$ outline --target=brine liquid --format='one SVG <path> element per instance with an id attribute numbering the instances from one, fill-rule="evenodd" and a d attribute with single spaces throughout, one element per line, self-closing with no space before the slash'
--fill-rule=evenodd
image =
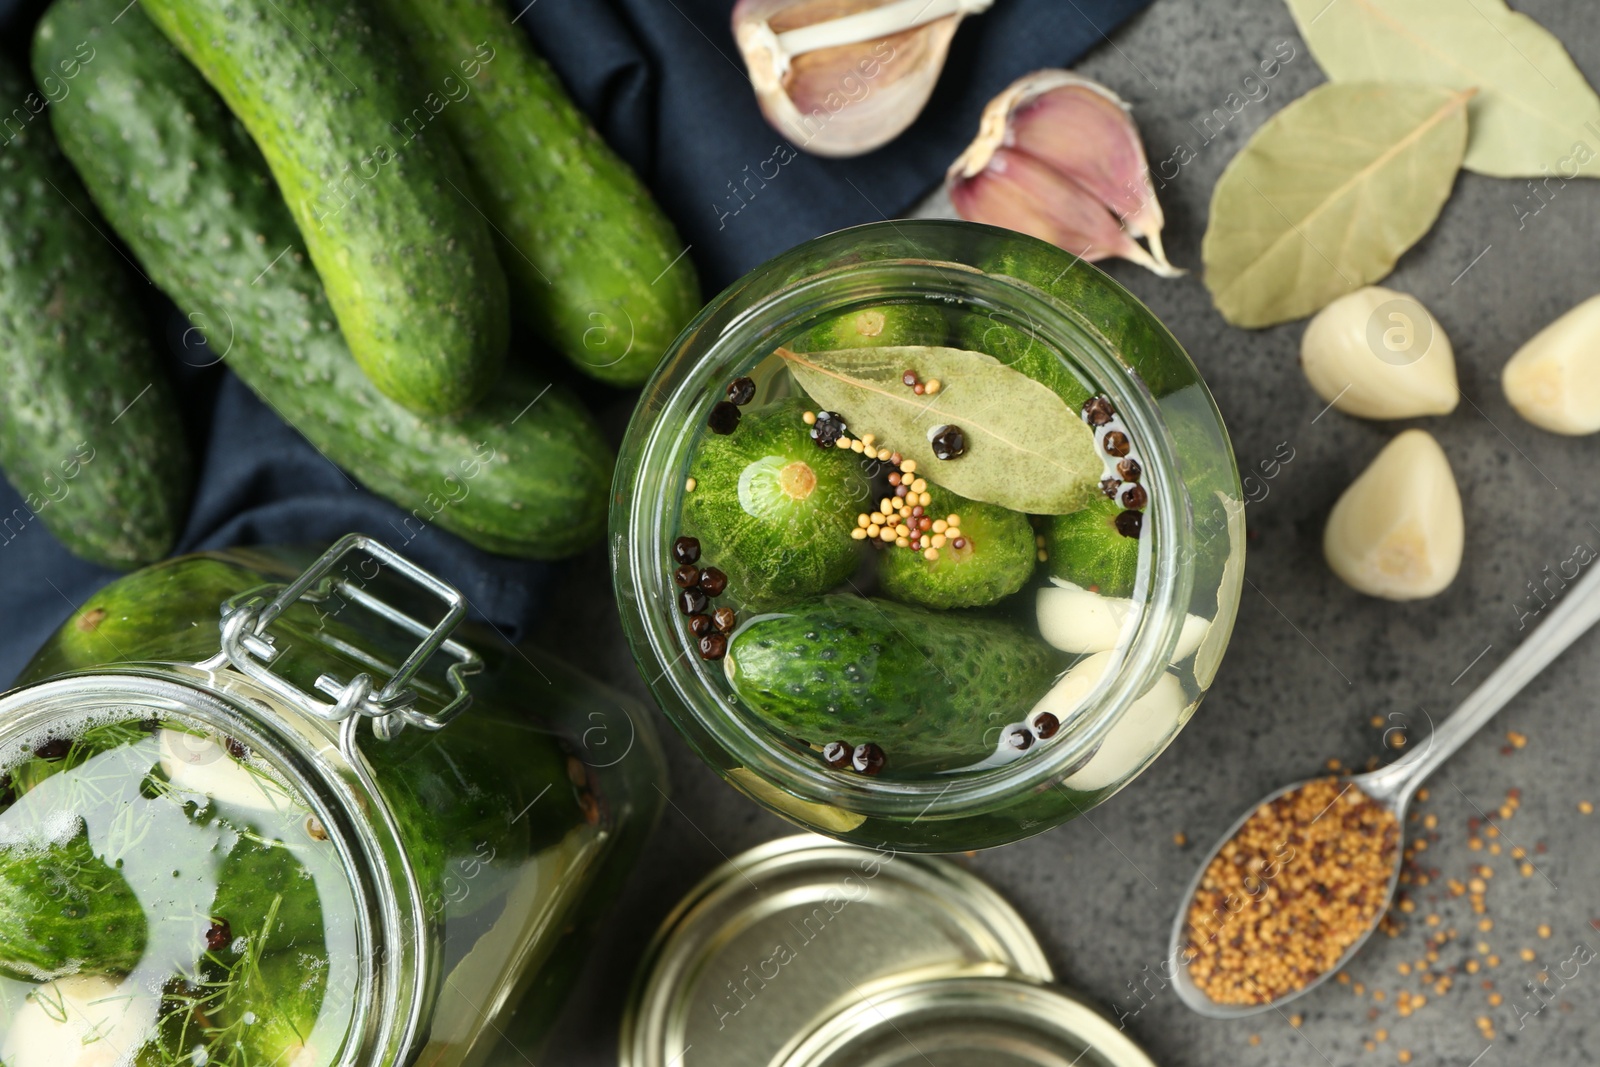
<path id="1" fill-rule="evenodd" d="M 119 718 L 112 713 L 28 739 L 4 754 L 5 788 L 0 793 L 0 1061 L 8 1067 L 204 1067 L 208 1064 L 317 1067 L 340 1056 L 351 1023 L 351 991 L 358 987 L 355 905 L 349 882 L 328 834 L 300 797 L 254 754 L 229 738 L 176 722 Z"/>

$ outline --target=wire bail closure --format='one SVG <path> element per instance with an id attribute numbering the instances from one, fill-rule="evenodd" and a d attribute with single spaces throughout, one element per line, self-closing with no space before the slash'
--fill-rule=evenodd
<path id="1" fill-rule="evenodd" d="M 441 730 L 470 706 L 472 699 L 465 680 L 484 669 L 478 653 L 449 637 L 466 614 L 466 598 L 455 588 L 367 535 L 347 534 L 333 545 L 310 567 L 289 585 L 268 585 L 232 598 L 222 605 L 221 652 L 227 663 L 288 703 L 323 721 L 342 723 L 359 716 L 371 718 L 375 737 L 384 740 L 394 737 L 408 724 L 430 731 Z M 418 637 L 421 641 L 395 672 L 380 684 L 365 671 L 346 681 L 327 673 L 316 678 L 315 688 L 332 700 L 322 700 L 273 671 L 271 665 L 281 651 L 266 628 L 291 606 L 303 600 L 312 603 L 324 602 L 338 595 Z M 438 597 L 448 606 L 444 618 L 431 627 L 347 580 L 329 576 L 344 557 L 358 551 Z M 442 650 L 456 660 L 446 669 L 452 692 L 450 700 L 435 713 L 416 709 L 418 693 L 409 683 L 435 653 Z"/>

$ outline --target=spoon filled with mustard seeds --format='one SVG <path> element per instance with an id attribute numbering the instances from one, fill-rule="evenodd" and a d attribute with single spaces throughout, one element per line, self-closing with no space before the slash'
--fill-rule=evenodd
<path id="1" fill-rule="evenodd" d="M 1190 1009 L 1211 1018 L 1237 1018 L 1276 1008 L 1312 990 L 1340 970 L 1357 953 L 1388 910 L 1401 872 L 1400 834 L 1407 807 L 1421 783 L 1557 657 L 1600 620 L 1600 571 L 1599 567 L 1573 585 L 1528 638 L 1417 749 L 1382 769 L 1352 776 L 1326 776 L 1296 783 L 1267 796 L 1234 824 L 1207 857 L 1186 892 L 1172 928 L 1167 956 L 1178 996 Z"/>

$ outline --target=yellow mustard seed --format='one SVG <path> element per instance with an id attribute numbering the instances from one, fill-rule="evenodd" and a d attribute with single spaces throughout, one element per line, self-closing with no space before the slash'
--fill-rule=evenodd
<path id="1" fill-rule="evenodd" d="M 943 519 L 936 519 L 932 524 L 931 530 L 937 534 L 943 534 L 948 528 L 948 523 Z"/>
<path id="2" fill-rule="evenodd" d="M 874 443 L 876 439 L 874 434 L 868 433 L 861 436 L 860 441 L 864 447 L 871 447 Z"/>
<path id="3" fill-rule="evenodd" d="M 879 448 L 876 454 L 876 458 L 880 461 L 885 461 L 889 460 L 891 453 L 887 448 Z"/>
<path id="4" fill-rule="evenodd" d="M 1589 801 L 1585 800 L 1578 803 L 1577 807 L 1579 812 L 1586 815 L 1592 813 L 1594 809 L 1593 804 Z"/>
<path id="5" fill-rule="evenodd" d="M 930 379 L 924 384 L 925 394 L 930 395 L 938 393 L 943 384 L 938 378 Z"/>
<path id="6" fill-rule="evenodd" d="M 1535 873 L 1535 869 L 1531 863 L 1523 862 L 1519 868 L 1519 873 L 1525 878 L 1530 877 Z"/>
<path id="7" fill-rule="evenodd" d="M 887 543 L 892 543 L 895 539 L 895 533 L 892 527 L 885 525 L 882 529 L 880 535 L 881 540 Z"/>
<path id="8" fill-rule="evenodd" d="M 918 467 L 914 459 L 905 459 L 901 465 L 901 469 L 902 473 L 910 474 L 915 472 Z"/>
<path id="9" fill-rule="evenodd" d="M 920 493 L 919 502 L 921 506 L 926 507 L 931 504 L 931 494 L 927 492 Z"/>
<path id="10" fill-rule="evenodd" d="M 903 535 L 895 539 L 894 544 L 898 547 L 904 548 L 909 547 L 909 539 Z"/>
<path id="11" fill-rule="evenodd" d="M 891 498 L 886 496 L 880 499 L 880 504 L 878 511 L 886 514 L 893 510 Z"/>
<path id="12" fill-rule="evenodd" d="M 872 523 L 873 519 L 866 513 L 859 513 L 857 519 L 857 526 L 864 529 Z"/>
<path id="13" fill-rule="evenodd" d="M 861 440 L 856 440 L 851 442 L 851 450 L 856 453 L 862 453 L 866 447 Z"/>
<path id="14" fill-rule="evenodd" d="M 895 531 L 898 537 L 908 537 L 910 533 L 909 527 L 905 523 L 901 523 L 895 526 Z"/>
<path id="15" fill-rule="evenodd" d="M 685 492 L 693 492 L 697 486 L 697 480 L 693 477 L 687 477 L 685 485 Z"/>
<path id="16" fill-rule="evenodd" d="M 1046 562 L 1048 559 L 1048 554 L 1045 550 L 1041 549 L 1036 552 L 1037 560 L 1040 562 Z"/>
<path id="17" fill-rule="evenodd" d="M 923 552 L 924 558 L 930 561 L 934 561 L 938 559 L 940 555 L 939 551 L 937 547 L 929 547 Z"/>
<path id="18" fill-rule="evenodd" d="M 921 478 L 917 478 L 911 483 L 910 491 L 919 494 L 924 493 L 927 489 L 927 483 L 925 479 Z"/>
<path id="19" fill-rule="evenodd" d="M 880 511 L 873 511 L 869 517 L 869 524 L 876 524 L 880 525 L 886 520 L 886 516 Z"/>
<path id="20" fill-rule="evenodd" d="M 947 542 L 947 539 L 943 533 L 935 533 L 931 539 L 931 543 L 934 548 L 943 548 Z"/>
<path id="21" fill-rule="evenodd" d="M 869 535 L 867 528 L 858 528 L 852 530 L 850 535 L 853 540 L 865 540 Z"/>
<path id="22" fill-rule="evenodd" d="M 874 521 L 865 528 L 869 537 L 878 537 L 882 531 L 882 525 L 879 521 Z"/>
<path id="23" fill-rule="evenodd" d="M 1551 937 L 1552 931 L 1551 927 L 1547 924 L 1540 924 L 1536 931 L 1539 937 L 1546 939 Z"/>
<path id="24" fill-rule="evenodd" d="M 946 517 L 947 527 L 959 527 L 961 520 L 959 514 L 952 513 Z"/>
<path id="25" fill-rule="evenodd" d="M 851 448 L 851 440 L 846 436 L 841 435 L 835 442 L 837 448 L 847 450 Z"/>
<path id="26" fill-rule="evenodd" d="M 803 413 L 803 422 L 807 425 L 813 425 L 816 423 L 817 419 L 816 413 L 808 410 Z"/>

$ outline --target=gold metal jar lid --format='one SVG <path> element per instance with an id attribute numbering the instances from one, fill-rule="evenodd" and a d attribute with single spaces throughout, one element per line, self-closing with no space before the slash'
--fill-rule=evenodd
<path id="1" fill-rule="evenodd" d="M 900 984 L 971 975 L 1013 975 L 1043 983 L 1053 975 L 1037 941 L 1020 916 L 990 887 L 949 861 L 842 844 L 811 834 L 768 841 L 712 871 L 677 907 L 652 942 L 631 993 L 621 1036 L 621 1067 L 763 1067 L 803 1036 L 867 998 L 881 996 Z"/>

